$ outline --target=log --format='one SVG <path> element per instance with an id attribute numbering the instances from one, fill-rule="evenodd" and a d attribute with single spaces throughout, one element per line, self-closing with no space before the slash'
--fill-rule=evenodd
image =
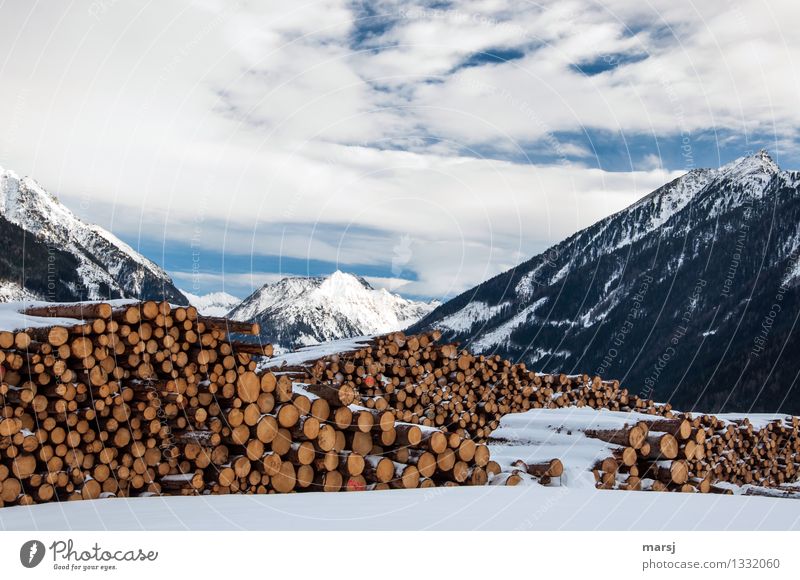
<path id="1" fill-rule="evenodd" d="M 639 449 L 646 442 L 647 432 L 639 425 L 629 428 L 614 430 L 599 430 L 593 429 L 585 430 L 584 434 L 588 437 L 594 438 L 614 444 L 632 447 L 634 449 Z"/>
<path id="2" fill-rule="evenodd" d="M 306 391 L 318 397 L 323 399 L 332 406 L 347 406 L 352 404 L 355 400 L 356 394 L 352 386 L 346 384 L 342 385 L 310 384 L 305 386 Z"/>
<path id="3" fill-rule="evenodd" d="M 648 421 L 650 431 L 668 433 L 681 440 L 689 439 L 692 434 L 692 425 L 690 421 L 686 419 L 677 418 L 673 419 L 659 419 L 652 421 Z"/>
<path id="4" fill-rule="evenodd" d="M 541 478 L 545 476 L 550 477 L 560 477 L 563 473 L 563 463 L 558 459 L 552 459 L 548 461 L 533 463 L 527 463 L 525 471 L 530 475 Z"/>
<path id="5" fill-rule="evenodd" d="M 748 420 L 724 421 L 708 415 L 692 417 L 676 414 L 670 407 L 631 394 L 617 382 L 587 375 L 539 374 L 496 355 L 473 355 L 455 345 L 437 345 L 437 333 L 408 336 L 401 332 L 373 339 L 349 351 L 304 364 L 263 372 L 253 357 L 267 354 L 262 345 L 228 340 L 237 325 L 197 316 L 196 310 L 150 301 L 104 311 L 96 305 L 93 318 L 81 309 L 81 325 L 30 329 L 26 332 L 0 331 L 0 492 L 4 505 L 106 496 L 209 493 L 273 493 L 521 483 L 531 474 L 546 486 L 559 470 L 554 462 L 519 463 L 516 470 L 504 475 L 485 444 L 504 415 L 536 408 L 579 406 L 643 413 L 653 418 L 618 429 L 585 431 L 617 448 L 595 467 L 598 487 L 715 493 L 713 482 L 775 486 L 796 480 L 800 465 L 793 457 L 800 452 L 800 417 L 787 417 L 757 429 Z"/>
<path id="6" fill-rule="evenodd" d="M 650 433 L 647 437 L 647 442 L 650 446 L 649 453 L 643 456 L 653 459 L 675 459 L 678 455 L 679 447 L 677 439 L 672 435 L 668 433 Z"/>
<path id="7" fill-rule="evenodd" d="M 198 320 L 207 328 L 227 331 L 225 332 L 253 335 L 257 335 L 261 332 L 258 323 L 235 321 L 221 317 L 216 317 L 200 316 Z"/>
<path id="8" fill-rule="evenodd" d="M 82 320 L 95 318 L 104 319 L 110 319 L 113 311 L 111 304 L 100 302 L 79 302 L 77 303 L 55 304 L 39 306 L 31 306 L 22 310 L 22 313 L 28 316 L 70 318 L 80 319 Z"/>

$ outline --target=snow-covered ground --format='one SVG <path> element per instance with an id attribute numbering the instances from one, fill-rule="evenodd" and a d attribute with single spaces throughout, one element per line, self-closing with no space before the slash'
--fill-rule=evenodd
<path id="1" fill-rule="evenodd" d="M 278 495 L 248 495 L 114 499 L 47 504 L 0 509 L 0 530 L 421 530 L 792 530 L 800 529 L 800 501 L 756 497 L 646 492 L 604 491 L 589 489 L 532 485 L 524 487 L 481 487 L 439 488 L 348 493 L 313 493 Z"/>
<path id="2" fill-rule="evenodd" d="M 616 446 L 584 435 L 583 429 L 615 429 L 634 424 L 640 420 L 653 419 L 652 415 L 583 408 L 562 408 L 558 409 L 535 409 L 528 412 L 508 415 L 503 418 L 499 427 L 493 432 L 489 443 L 492 459 L 500 463 L 504 470 L 511 470 L 513 461 L 520 459 L 528 463 L 541 462 L 556 458 L 560 459 L 565 467 L 559 483 L 571 487 L 594 489 L 595 481 L 591 471 L 595 463 L 608 457 Z"/>

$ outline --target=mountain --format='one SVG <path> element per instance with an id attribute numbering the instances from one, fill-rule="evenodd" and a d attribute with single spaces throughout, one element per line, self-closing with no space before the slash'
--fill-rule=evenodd
<path id="1" fill-rule="evenodd" d="M 190 304 L 196 308 L 200 314 L 207 316 L 224 316 L 243 301 L 238 298 L 225 292 L 214 292 L 200 296 L 181 290 L 182 294 L 186 297 Z"/>
<path id="2" fill-rule="evenodd" d="M 632 392 L 664 401 L 684 410 L 800 412 L 800 332 L 797 325 L 800 307 L 800 172 L 782 171 L 764 150 L 716 169 L 696 169 L 669 183 L 621 211 L 577 233 L 539 255 L 443 304 L 408 330 L 440 328 L 446 337 L 478 352 L 503 354 L 541 371 L 596 374 L 621 380 Z"/>
<path id="3" fill-rule="evenodd" d="M 121 298 L 165 299 L 178 304 L 188 304 L 165 271 L 103 228 L 82 221 L 31 178 L 21 178 L 13 172 L 0 168 L 0 239 L 4 239 L 4 251 L 0 257 L 0 284 L 5 290 L 0 293 L 0 300 L 36 297 L 43 300 L 56 301 Z"/>
<path id="4" fill-rule="evenodd" d="M 337 339 L 384 333 L 402 329 L 431 311 L 437 304 L 412 301 L 382 289 L 376 290 L 362 278 L 351 274 L 338 271 L 326 277 L 288 277 L 263 286 L 230 312 L 232 319 L 260 322 L 262 332 L 262 339 L 285 348 L 292 348 Z"/>

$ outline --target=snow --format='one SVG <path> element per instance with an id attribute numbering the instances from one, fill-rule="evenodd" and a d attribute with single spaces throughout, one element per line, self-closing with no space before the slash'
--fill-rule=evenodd
<path id="1" fill-rule="evenodd" d="M 753 155 L 741 157 L 730 163 L 719 168 L 717 172 L 719 175 L 756 189 L 763 190 L 775 174 L 781 172 L 780 168 L 769 155 L 767 151 L 763 149 Z"/>
<path id="2" fill-rule="evenodd" d="M 559 358 L 568 358 L 571 354 L 571 352 L 563 349 L 554 351 L 552 350 L 540 348 L 535 348 L 530 351 L 530 357 L 532 361 L 537 362 L 544 358 L 548 357 Z M 555 326 L 559 323 L 554 323 Z"/>
<path id="3" fill-rule="evenodd" d="M 757 413 L 741 414 L 743 413 L 725 413 L 721 414 L 717 414 L 714 416 L 726 421 L 739 421 L 747 418 L 756 430 L 766 426 L 769 423 L 773 421 L 787 418 L 787 415 L 783 414 Z"/>
<path id="4" fill-rule="evenodd" d="M 357 350 L 370 342 L 375 337 L 369 336 L 361 336 L 329 341 L 306 347 L 274 356 L 263 363 L 263 368 L 271 368 L 280 367 L 285 365 L 292 366 L 299 366 L 304 363 L 311 362 L 323 357 L 334 354 Z"/>
<path id="5" fill-rule="evenodd" d="M 27 300 L 34 300 L 38 298 L 35 294 L 16 283 L 11 281 L 0 281 L 0 303 Z"/>
<path id="6" fill-rule="evenodd" d="M 444 318 L 435 325 L 440 328 L 457 332 L 462 332 L 469 331 L 475 323 L 488 320 L 511 303 L 507 302 L 494 306 L 489 306 L 486 302 L 476 301 L 470 303 L 462 309 L 455 313 Z"/>
<path id="7" fill-rule="evenodd" d="M 430 312 L 439 303 L 428 303 L 409 300 L 384 289 L 374 289 L 364 279 L 349 273 L 337 271 L 326 277 L 287 277 L 277 282 L 266 284 L 246 299 L 229 314 L 235 320 L 263 320 L 266 327 L 284 329 L 294 342 L 310 344 L 360 335 L 382 334 L 406 328 Z"/>
<path id="8" fill-rule="evenodd" d="M 507 415 L 503 417 L 499 426 L 492 434 L 489 443 L 492 459 L 501 464 L 505 471 L 512 469 L 511 463 L 519 458 L 527 462 L 546 461 L 557 457 L 565 465 L 561 483 L 570 487 L 594 488 L 594 479 L 591 470 L 597 461 L 610 457 L 614 445 L 584 436 L 583 429 L 618 429 L 626 425 L 631 425 L 640 420 L 654 420 L 651 415 L 574 407 L 560 409 L 536 409 L 523 413 Z"/>
<path id="9" fill-rule="evenodd" d="M 547 302 L 548 298 L 542 298 L 529 305 L 508 321 L 491 331 L 481 336 L 480 339 L 471 344 L 471 348 L 478 352 L 483 352 L 508 340 L 512 331 L 518 327 L 528 322 L 530 318 L 540 306 Z"/>
<path id="10" fill-rule="evenodd" d="M 685 208 L 695 196 L 711 183 L 717 175 L 717 171 L 705 169 L 698 169 L 689 172 L 675 182 L 673 186 L 658 191 L 656 195 L 647 196 L 633 207 L 643 207 L 651 204 L 653 211 L 649 223 L 624 243 L 617 246 L 620 247 L 633 242 L 665 224 L 671 217 Z"/>
<path id="11" fill-rule="evenodd" d="M 615 247 L 619 248 L 632 243 L 666 224 L 672 216 L 680 212 L 694 199 L 711 184 L 723 180 L 730 180 L 756 197 L 763 195 L 766 186 L 774 175 L 782 171 L 764 149 L 753 155 L 741 157 L 717 169 L 696 169 L 689 172 L 669 187 L 657 190 L 624 211 L 642 208 L 648 205 L 652 206 L 652 214 L 647 223 L 637 224 L 637 231 Z"/>
<path id="12" fill-rule="evenodd" d="M 21 312 L 27 308 L 37 306 L 55 306 L 57 303 L 34 300 L 26 300 L 22 301 L 0 303 L 0 330 L 11 331 L 19 330 L 27 328 L 33 328 L 58 325 L 70 327 L 81 323 L 81 320 L 69 318 L 47 317 L 42 317 L 28 316 Z M 132 300 L 124 299 L 102 301 L 116 307 L 134 302 Z M 87 302 L 84 304 L 89 304 L 92 302 Z"/>
<path id="13" fill-rule="evenodd" d="M 99 299 L 108 291 L 104 288 L 120 288 L 124 285 L 133 291 L 122 291 L 126 295 L 137 294 L 143 280 L 145 270 L 157 279 L 172 283 L 168 275 L 160 267 L 137 252 L 110 232 L 96 225 L 89 224 L 78 218 L 53 195 L 29 177 L 20 178 L 14 171 L 0 169 L 0 213 L 10 222 L 50 244 L 75 256 L 79 264 L 76 270 L 89 291 L 89 299 Z M 138 267 L 124 280 L 115 279 L 121 272 L 124 266 L 130 266 L 132 262 Z"/>
<path id="14" fill-rule="evenodd" d="M 797 240 L 792 240 L 790 249 L 786 254 L 794 257 L 794 260 L 790 262 L 789 266 L 782 280 L 782 284 L 787 286 L 800 277 L 800 235 Z"/>
<path id="15" fill-rule="evenodd" d="M 200 314 L 207 316 L 224 316 L 241 303 L 241 299 L 223 291 L 210 293 L 203 295 L 197 295 L 181 290 L 181 293 L 186 297 L 190 304 L 196 308 Z"/>
<path id="16" fill-rule="evenodd" d="M 323 493 L 154 497 L 51 503 L 25 507 L 0 508 L 0 530 L 376 530 L 790 530 L 800 529 L 800 502 L 778 498 L 647 492 L 606 491 L 592 489 L 531 485 L 512 487 L 491 486 L 359 492 L 355 493 Z"/>
<path id="17" fill-rule="evenodd" d="M 618 304 L 618 300 L 612 299 L 606 302 L 602 301 L 595 304 L 588 310 L 579 316 L 577 320 L 580 321 L 581 327 L 588 328 L 605 319 L 613 310 Z"/>
<path id="18" fill-rule="evenodd" d="M 161 481 L 175 482 L 181 482 L 179 483 L 187 482 L 191 481 L 194 477 L 194 473 L 183 473 L 179 474 L 176 474 L 164 476 L 161 479 Z"/>

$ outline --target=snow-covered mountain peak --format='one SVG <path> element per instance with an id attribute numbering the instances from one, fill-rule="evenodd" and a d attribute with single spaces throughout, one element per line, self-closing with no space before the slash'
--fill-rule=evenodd
<path id="1" fill-rule="evenodd" d="M 765 175 L 772 176 L 782 170 L 765 149 L 762 149 L 755 154 L 741 157 L 719 168 L 718 173 L 735 179 L 750 175 Z"/>
<path id="2" fill-rule="evenodd" d="M 19 225 L 26 225 L 33 228 L 38 232 L 42 230 L 46 223 L 60 229 L 68 227 L 77 218 L 51 194 L 42 188 L 36 181 L 29 177 L 21 178 L 14 172 L 6 170 L 0 174 L 0 212 L 10 221 Z"/>
<path id="3" fill-rule="evenodd" d="M 363 278 L 337 270 L 322 281 L 317 291 L 321 294 L 332 296 L 344 296 L 357 297 L 363 295 L 365 290 L 370 291 L 374 289 Z"/>
<path id="4" fill-rule="evenodd" d="M 404 328 L 434 309 L 439 304 L 412 301 L 383 289 L 374 289 L 365 279 L 350 273 L 337 271 L 326 277 L 289 277 L 263 286 L 246 299 L 229 314 L 236 320 L 254 320 L 261 323 L 263 338 L 284 347 L 290 347 L 349 337 L 384 333 Z"/>
<path id="5" fill-rule="evenodd" d="M 5 218 L 32 233 L 39 235 L 48 240 L 55 240 L 61 237 L 69 238 L 81 243 L 95 234 L 136 262 L 158 276 L 166 276 L 165 272 L 157 265 L 140 254 L 112 233 L 98 225 L 86 223 L 75 215 L 52 194 L 44 189 L 39 183 L 30 177 L 20 178 L 13 172 L 7 171 L 1 174 L 3 180 L 0 184 L 0 212 Z"/>
<path id="6" fill-rule="evenodd" d="M 181 290 L 181 292 L 188 300 L 190 304 L 196 308 L 200 314 L 208 316 L 224 316 L 241 303 L 241 299 L 223 291 L 209 293 L 204 295 L 197 295 Z"/>
<path id="7" fill-rule="evenodd" d="M 627 378 L 628 383 L 664 393 L 678 404 L 696 405 L 701 397 L 718 405 L 760 406 L 775 409 L 790 398 L 800 406 L 800 397 L 784 391 L 798 373 L 798 364 L 782 359 L 788 345 L 799 341 L 791 316 L 771 319 L 776 300 L 796 305 L 800 289 L 797 259 L 800 216 L 800 173 L 781 170 L 765 150 L 715 169 L 696 169 L 666 184 L 625 209 L 598 222 L 510 270 L 454 298 L 411 328 L 409 332 L 438 328 L 444 333 L 444 340 L 455 340 L 479 352 L 495 352 L 524 361 L 537 370 L 582 371 Z M 765 319 L 771 322 L 768 340 L 762 335 Z M 664 352 L 675 352 L 667 366 Z"/>
<path id="8" fill-rule="evenodd" d="M 700 205 L 701 212 L 709 218 L 715 218 L 720 214 L 742 206 L 751 204 L 755 200 L 760 199 L 767 195 L 774 190 L 770 185 L 775 178 L 787 183 L 792 180 L 790 172 L 785 172 L 779 167 L 764 149 L 755 154 L 740 158 L 716 170 L 714 180 L 704 191 Z"/>
<path id="9" fill-rule="evenodd" d="M 185 304 L 185 300 L 164 270 L 103 228 L 83 221 L 31 177 L 20 178 L 14 171 L 0 169 L 0 217 L 11 225 L 9 230 L 18 229 L 33 235 L 38 244 L 47 245 L 46 251 L 63 253 L 61 262 L 69 272 L 62 272 L 60 299 L 103 299 L 121 297 L 139 298 L 146 297 L 166 299 Z M 48 264 L 33 264 L 24 268 L 47 268 Z M 38 277 L 27 274 L 18 279 L 28 281 Z M 9 271 L 6 275 L 14 279 L 19 273 Z M 32 291 L 41 293 L 41 287 Z"/>

